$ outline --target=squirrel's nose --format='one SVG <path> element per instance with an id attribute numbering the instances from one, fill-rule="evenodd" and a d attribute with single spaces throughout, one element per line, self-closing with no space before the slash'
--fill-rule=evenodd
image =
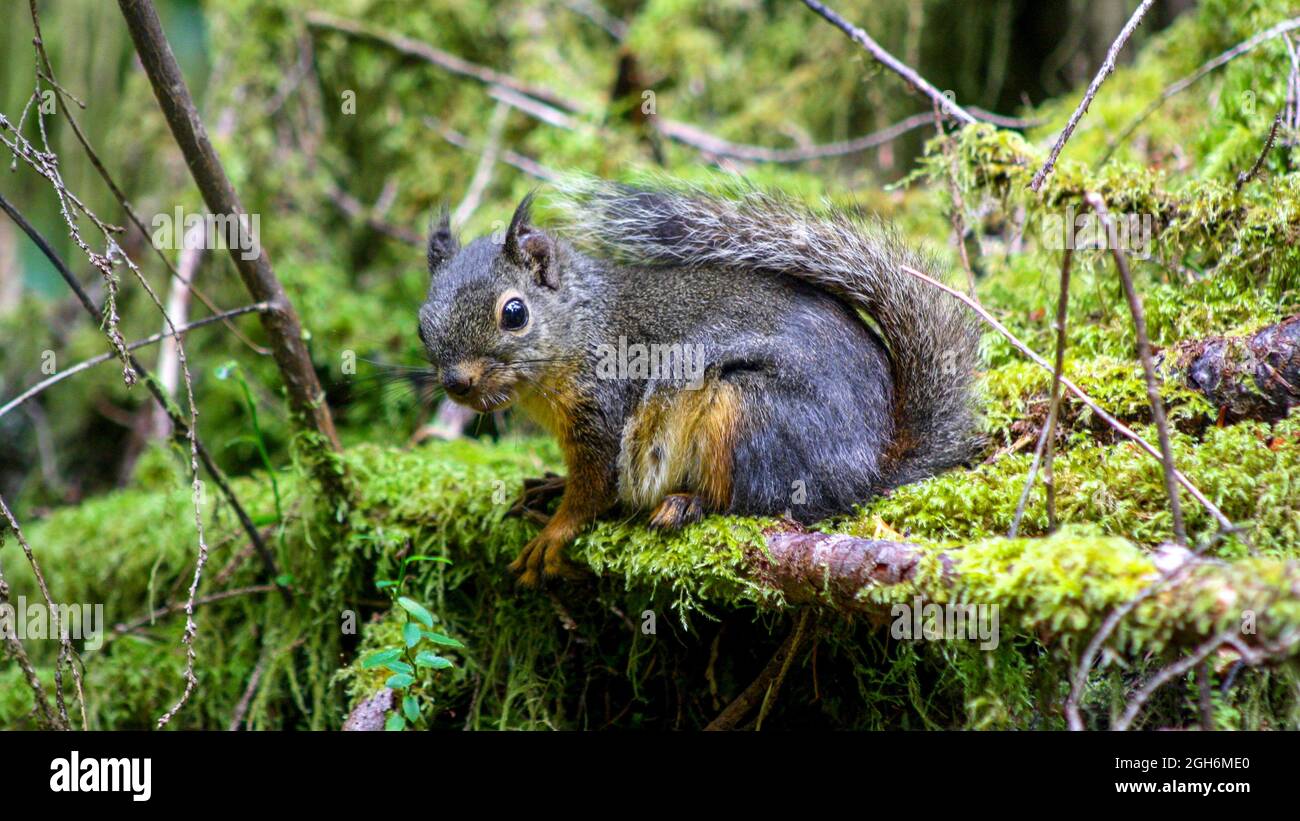
<path id="1" fill-rule="evenodd" d="M 459 366 L 452 366 L 445 369 L 442 380 L 442 384 L 448 395 L 454 398 L 463 398 L 473 389 L 477 382 L 478 373 L 476 369 Z"/>

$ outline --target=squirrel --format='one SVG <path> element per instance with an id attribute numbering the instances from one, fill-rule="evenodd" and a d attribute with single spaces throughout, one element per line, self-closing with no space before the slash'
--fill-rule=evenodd
<path id="1" fill-rule="evenodd" d="M 557 202 L 562 220 L 557 232 L 533 226 L 531 193 L 520 202 L 502 239 L 482 237 L 461 248 L 444 213 L 428 240 L 429 290 L 419 313 L 419 336 L 449 398 L 485 414 L 517 404 L 560 442 L 568 471 L 558 509 L 510 566 L 525 586 L 575 574 L 563 551 L 595 518 L 617 505 L 650 513 L 650 526 L 674 530 L 711 513 L 784 515 L 805 523 L 842 513 L 892 488 L 970 461 L 979 445 L 973 396 L 978 330 L 957 301 L 901 270 L 936 271 L 934 262 L 902 242 L 896 231 L 875 217 L 842 208 L 820 214 L 786 196 L 745 185 L 719 193 L 668 184 L 635 186 L 582 177 L 562 181 Z M 645 350 L 681 353 L 670 357 L 634 357 Z"/>

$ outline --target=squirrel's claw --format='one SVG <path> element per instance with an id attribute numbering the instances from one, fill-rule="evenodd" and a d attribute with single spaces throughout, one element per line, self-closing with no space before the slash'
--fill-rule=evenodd
<path id="1" fill-rule="evenodd" d="M 675 493 L 666 495 L 650 516 L 649 525 L 654 528 L 669 530 L 675 530 L 701 520 L 703 516 L 703 505 L 699 496 L 685 493 Z"/>
<path id="2" fill-rule="evenodd" d="M 585 575 L 581 569 L 567 560 L 562 551 L 568 542 L 549 536 L 544 529 L 540 534 L 526 544 L 517 557 L 509 566 L 510 570 L 518 575 L 518 582 L 523 586 L 531 588 L 538 587 L 546 581 L 558 579 L 575 580 Z"/>
<path id="3" fill-rule="evenodd" d="M 507 515 L 520 516 L 530 519 L 544 525 L 549 519 L 544 510 L 551 501 L 563 495 L 566 484 L 566 478 L 548 471 L 542 478 L 529 478 L 524 480 L 522 493 L 514 502 Z"/>

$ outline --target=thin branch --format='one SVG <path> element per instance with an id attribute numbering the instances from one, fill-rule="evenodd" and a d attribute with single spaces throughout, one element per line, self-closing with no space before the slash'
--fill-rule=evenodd
<path id="1" fill-rule="evenodd" d="M 52 729 L 66 729 L 67 725 L 62 721 L 62 717 L 52 712 L 42 684 L 16 631 L 6 630 L 1 632 L 10 654 L 17 662 L 23 673 L 29 687 L 33 692 L 36 710 L 45 727 Z M 11 607 L 9 596 L 9 587 L 0 568 L 0 605 Z M 3 547 L 3 528 L 0 528 L 0 547 Z"/>
<path id="2" fill-rule="evenodd" d="M 66 661 L 72 671 L 81 712 L 83 729 L 88 729 L 83 685 L 78 664 L 80 659 L 72 646 L 68 625 L 61 625 L 59 617 L 62 610 L 55 604 L 40 566 L 16 519 L 4 499 L 0 496 L 0 514 L 3 518 L 0 526 L 6 525 L 13 533 L 30 566 L 50 616 L 52 632 L 56 635 L 60 643 L 60 652 L 55 675 L 55 694 L 61 720 L 65 728 L 71 725 L 64 703 L 62 691 L 62 664 Z M 20 664 L 26 657 L 21 645 L 17 645 Z M 4 587 L 4 595 L 7 600 L 8 590 L 7 583 Z"/>
<path id="3" fill-rule="evenodd" d="M 872 133 L 845 141 L 783 149 L 731 142 L 712 135 L 685 123 L 659 118 L 655 118 L 659 130 L 669 138 L 711 155 L 755 162 L 786 164 L 847 155 L 868 150 L 889 142 L 932 121 L 932 113 L 922 112 Z"/>
<path id="4" fill-rule="evenodd" d="M 305 16 L 306 24 L 312 28 L 336 31 L 356 38 L 374 41 L 403 54 L 438 66 L 452 73 L 473 78 L 489 85 L 501 86 L 554 105 L 571 112 L 577 112 L 585 108 L 582 104 L 563 97 L 547 89 L 529 84 L 492 69 L 471 62 L 421 41 L 398 34 L 380 30 L 362 23 L 320 11 L 309 11 Z"/>
<path id="5" fill-rule="evenodd" d="M 1275 117 L 1261 152 L 1249 171 L 1239 174 L 1235 184 L 1235 190 L 1239 191 L 1258 174 L 1267 156 L 1272 148 L 1283 117 L 1283 110 L 1279 110 Z"/>
<path id="6" fill-rule="evenodd" d="M 1056 320 L 1057 341 L 1048 417 L 1043 427 L 1030 470 L 1007 538 L 1015 538 L 1022 520 L 1027 501 L 1034 483 L 1041 459 L 1045 456 L 1044 475 L 1049 532 L 1055 529 L 1055 490 L 1051 473 L 1056 425 L 1059 410 L 1060 390 L 1066 340 L 1066 321 L 1068 309 L 1068 298 L 1073 249 L 1065 248 L 1061 272 Z"/>
<path id="7" fill-rule="evenodd" d="M 1149 680 L 1129 702 L 1121 718 L 1114 723 L 1112 730 L 1124 731 L 1129 728 L 1151 696 L 1165 684 L 1199 665 L 1226 643 L 1240 627 L 1233 625 L 1204 642 L 1193 650 L 1192 654 L 1162 669 Z"/>
<path id="8" fill-rule="evenodd" d="M 160 332 L 128 344 L 125 349 L 132 351 L 184 333 L 190 330 L 218 322 L 225 322 L 232 318 L 244 314 L 269 310 L 270 306 L 266 303 L 258 303 L 233 309 L 186 324 L 172 330 Z M 61 371 L 34 385 L 16 397 L 0 407 L 0 418 L 29 399 L 41 393 L 50 387 L 80 372 L 117 357 L 114 352 L 108 352 L 83 361 Z"/>
<path id="9" fill-rule="evenodd" d="M 6 198 L 0 195 L 0 207 L 29 237 L 56 269 L 82 305 L 98 325 L 103 323 L 103 314 L 94 303 L 66 264 L 49 243 Z M 257 549 L 271 579 L 279 576 L 274 560 L 248 514 L 230 487 L 226 478 L 197 435 L 194 442 L 200 460 L 231 506 L 246 533 Z M 189 429 L 187 421 L 160 388 L 155 378 L 128 352 L 128 361 L 143 378 L 154 399 L 167 411 L 178 436 L 188 436 Z M 281 586 L 281 591 L 287 601 L 288 591 Z"/>
<path id="10" fill-rule="evenodd" d="M 39 22 L 36 0 L 29 0 L 29 8 L 34 31 L 34 45 L 47 74 L 40 74 L 54 89 L 65 117 L 90 161 L 124 212 L 143 238 L 150 236 L 141 219 L 89 143 L 77 120 L 61 96 L 66 95 L 84 109 L 86 105 L 59 84 L 54 78 L 52 64 L 45 50 Z M 221 312 L 214 303 L 175 267 L 160 247 L 149 243 L 172 277 L 184 283 L 213 315 Z M 228 323 L 227 327 L 241 342 L 260 355 L 266 355 L 270 352 L 248 339 L 236 326 Z"/>
<path id="11" fill-rule="evenodd" d="M 530 158 L 510 150 L 504 150 L 499 154 L 502 161 L 534 177 L 547 181 L 558 181 L 561 177 L 560 173 L 544 166 Z M 466 150 L 476 150 L 468 137 L 453 129 L 444 125 L 433 117 L 424 117 L 424 123 L 438 132 L 441 137 L 453 145 Z M 417 237 L 416 244 L 423 245 L 424 240 Z"/>
<path id="12" fill-rule="evenodd" d="M 1066 701 L 1065 710 L 1069 729 L 1076 731 L 1084 730 L 1084 726 L 1080 712 L 1080 703 L 1094 659 L 1123 619 L 1149 597 L 1180 580 L 1196 563 L 1189 558 L 1165 571 L 1151 584 L 1141 590 L 1133 597 L 1117 607 L 1106 617 L 1098 630 L 1092 637 L 1082 654 L 1071 681 L 1071 689 Z"/>
<path id="13" fill-rule="evenodd" d="M 1032 350 L 977 302 L 965 294 L 911 267 L 904 265 L 901 270 L 959 299 L 1010 342 L 1018 350 L 1041 367 L 1052 373 L 1053 367 L 1044 358 Z M 1122 422 L 1103 408 L 1076 384 L 1062 375 L 1060 383 L 1109 426 L 1126 438 L 1132 441 L 1149 455 L 1157 459 L 1161 458 L 1160 451 L 1148 443 Z M 1174 477 L 1219 523 L 1224 530 L 1233 531 L 1238 530 L 1221 510 L 1181 473 L 1175 470 Z"/>
<path id="14" fill-rule="evenodd" d="M 1169 99 L 1194 84 L 1208 74 L 1239 56 L 1252 50 L 1267 41 L 1285 34 L 1290 31 L 1300 28 L 1300 16 L 1279 23 L 1224 52 L 1203 64 L 1191 74 L 1167 86 L 1156 100 L 1151 103 L 1133 120 L 1125 127 L 1100 159 L 1098 165 L 1104 165 L 1111 157 L 1120 145 L 1124 144 L 1137 128 Z"/>
<path id="15" fill-rule="evenodd" d="M 458 227 L 462 226 L 479 206 L 483 195 L 491 181 L 500 150 L 502 133 L 511 107 L 510 103 L 499 100 L 488 126 L 487 142 L 464 197 L 451 216 L 451 225 Z"/>
<path id="16" fill-rule="evenodd" d="M 1045 163 L 1033 177 L 1029 188 L 1036 192 L 1040 190 L 1047 176 L 1051 173 L 1060 154 L 1103 83 L 1114 70 L 1117 57 L 1155 0 L 1144 0 L 1134 12 L 1111 45 L 1101 66 L 1091 82 L 1082 99 L 1054 144 Z"/>
<path id="17" fill-rule="evenodd" d="M 834 11 L 816 0 L 802 0 L 810 9 L 840 29 L 854 41 L 863 47 L 874 59 L 925 95 L 938 105 L 950 116 L 964 124 L 975 123 L 977 118 L 946 96 L 922 77 L 913 69 L 900 61 L 882 47 L 863 30 L 850 23 Z M 1154 0 L 1145 0 L 1149 4 Z"/>
<path id="18" fill-rule="evenodd" d="M 1174 538 L 1180 544 L 1186 544 L 1186 536 L 1175 474 L 1176 470 L 1163 401 L 1159 392 L 1159 378 L 1155 370 L 1142 301 L 1134 285 L 1126 254 L 1119 246 L 1113 221 L 1102 198 L 1098 194 L 1090 192 L 1085 195 L 1085 200 L 1097 214 L 1101 221 L 1108 237 L 1112 238 L 1108 245 L 1122 282 L 1135 330 L 1137 354 L 1143 369 L 1153 421 L 1157 429 L 1166 488 L 1169 497 Z"/>

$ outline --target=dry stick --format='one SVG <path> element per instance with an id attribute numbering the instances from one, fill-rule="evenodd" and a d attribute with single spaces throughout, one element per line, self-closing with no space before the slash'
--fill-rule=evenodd
<path id="1" fill-rule="evenodd" d="M 715 731 L 733 729 L 759 701 L 776 675 L 785 667 L 787 658 L 793 655 L 801 638 L 803 621 L 790 632 L 755 680 L 731 702 L 721 712 L 705 729 Z"/>
<path id="2" fill-rule="evenodd" d="M 1042 357 L 1031 349 L 978 303 L 967 295 L 906 265 L 901 265 L 900 270 L 929 284 L 960 300 L 1009 341 L 1018 350 L 1041 367 L 1049 371 L 1053 370 L 1052 366 Z M 1152 457 L 1161 459 L 1160 451 L 1148 443 L 1122 422 L 1103 408 L 1075 383 L 1063 375 L 1059 381 L 1063 386 L 1109 426 L 1123 436 L 1132 441 Z M 1174 477 L 1216 520 L 1225 531 L 1234 531 L 1238 530 L 1221 510 L 1180 472 L 1175 470 Z"/>
<path id="3" fill-rule="evenodd" d="M 1126 254 L 1119 246 L 1113 221 L 1102 198 L 1094 192 L 1088 192 L 1084 198 L 1097 214 L 1111 240 L 1107 243 L 1121 278 L 1135 330 L 1137 353 L 1143 369 L 1153 421 L 1157 429 L 1166 488 L 1170 501 L 1174 539 L 1178 544 L 1186 545 L 1186 536 L 1175 474 L 1176 470 L 1164 405 L 1159 392 L 1159 380 L 1154 366 L 1143 305 L 1134 285 Z"/>
<path id="4" fill-rule="evenodd" d="M 59 661 L 56 666 L 56 686 L 55 693 L 61 720 L 65 728 L 71 726 L 63 699 L 61 683 L 61 666 L 65 657 L 72 670 L 82 717 L 83 730 L 88 728 L 83 687 L 77 664 L 79 658 L 72 646 L 67 625 L 61 625 L 59 619 L 60 609 L 55 605 L 43 574 L 31 548 L 25 537 L 17 520 L 1 495 L 0 498 L 0 513 L 9 528 L 14 534 L 30 566 L 44 601 L 50 613 L 52 630 L 58 635 L 61 647 Z M 7 600 L 8 589 L 6 584 L 3 589 Z M 24 652 L 20 658 L 20 663 L 26 657 Z"/>
<path id="5" fill-rule="evenodd" d="M 1204 662 L 1208 657 L 1226 643 L 1240 627 L 1233 625 L 1199 645 L 1191 655 L 1162 669 L 1145 684 L 1128 704 L 1121 718 L 1113 725 L 1112 730 L 1123 731 L 1128 729 L 1150 697 L 1165 684 Z"/>
<path id="6" fill-rule="evenodd" d="M 354 219 L 360 220 L 373 230 L 404 243 L 423 248 L 425 240 L 408 229 L 393 225 L 379 217 L 375 209 L 367 206 L 354 196 L 336 184 L 328 182 L 325 190 L 326 196 L 346 215 Z"/>
<path id="7" fill-rule="evenodd" d="M 1267 156 L 1272 148 L 1283 117 L 1283 110 L 1279 110 L 1275 117 L 1261 152 L 1249 171 L 1239 174 L 1235 184 L 1235 190 L 1239 191 L 1258 174 Z"/>
<path id="8" fill-rule="evenodd" d="M 486 146 L 469 184 L 467 192 L 451 216 L 451 224 L 458 228 L 464 224 L 478 207 L 484 193 L 492 178 L 500 149 L 502 133 L 512 104 L 499 99 L 488 127 L 488 136 Z"/>
<path id="9" fill-rule="evenodd" d="M 976 118 L 938 90 L 911 68 L 900 61 L 882 47 L 863 30 L 853 25 L 828 7 L 816 0 L 804 0 L 805 5 L 841 30 L 862 47 L 877 61 L 943 108 L 945 112 L 963 124 L 976 123 Z M 1154 0 L 1145 0 L 1149 4 Z"/>
<path id="10" fill-rule="evenodd" d="M 1060 154 L 1103 83 L 1115 69 L 1115 64 L 1119 53 L 1130 38 L 1155 0 L 1144 0 L 1134 12 L 1110 47 L 1101 66 L 1088 87 L 1083 98 L 1073 113 L 1053 146 L 1045 163 L 1036 173 L 1031 181 L 1030 188 L 1036 192 L 1040 190 L 1047 176 L 1051 173 Z"/>
<path id="11" fill-rule="evenodd" d="M 1252 50 L 1263 43 L 1300 27 L 1300 16 L 1279 23 L 1239 44 L 1201 65 L 1195 72 L 1167 86 L 1155 100 L 1124 128 L 1099 161 L 1098 165 L 1104 165 L 1114 153 L 1142 123 L 1164 104 L 1169 99 L 1192 85 L 1211 72 L 1239 56 Z"/>
<path id="12" fill-rule="evenodd" d="M 141 219 L 89 143 L 77 120 L 61 97 L 66 94 L 85 110 L 87 106 L 55 81 L 51 62 L 45 50 L 39 22 L 36 0 L 30 0 L 29 4 L 34 33 L 34 46 L 49 75 L 42 75 L 55 90 L 62 110 L 77 139 L 94 167 L 129 219 L 144 238 L 150 236 Z M 160 247 L 149 243 L 172 277 L 182 283 L 214 314 L 221 313 L 215 304 L 175 267 Z M 250 340 L 232 323 L 227 323 L 228 329 L 249 348 L 262 355 L 267 355 L 268 351 Z"/>
<path id="13" fill-rule="evenodd" d="M 40 680 L 16 632 L 12 630 L 3 630 L 3 634 L 11 656 L 15 658 L 23 672 L 29 686 L 33 692 L 37 711 L 43 719 L 46 727 L 53 729 L 66 729 L 67 725 L 63 723 L 61 717 L 52 712 Z M 11 606 L 9 600 L 9 587 L 0 569 L 0 606 Z M 3 530 L 0 528 L 0 547 L 3 547 Z"/>
<path id="14" fill-rule="evenodd" d="M 80 372 L 117 357 L 116 352 L 108 352 L 83 361 L 61 371 L 34 385 L 7 403 L 0 407 L 0 417 L 52 386 Z M 133 342 L 126 346 L 127 351 L 133 351 L 179 334 L 217 322 L 227 322 L 232 318 L 244 314 L 269 310 L 268 303 L 258 303 L 229 310 L 216 315 L 203 318 L 178 327 L 173 331 L 160 332 Z"/>
<path id="15" fill-rule="evenodd" d="M 952 202 L 951 221 L 962 265 L 968 279 L 968 289 L 972 296 L 977 296 L 976 281 L 967 250 L 965 238 L 966 232 L 964 216 L 965 205 L 958 181 L 958 164 L 953 147 L 954 139 L 945 133 L 938 103 L 933 107 L 933 119 L 936 130 L 942 142 L 942 151 L 948 161 L 948 181 L 950 197 Z"/>
<path id="16" fill-rule="evenodd" d="M 787 149 L 778 149 L 762 146 L 730 142 L 709 134 L 691 125 L 661 118 L 655 118 L 660 131 L 670 138 L 710 155 L 747 161 L 786 164 L 858 153 L 887 143 L 932 121 L 932 113 L 921 112 L 875 132 L 845 141 Z"/>
<path id="17" fill-rule="evenodd" d="M 82 287 L 66 264 L 48 242 L 7 199 L 0 195 L 0 208 L 29 236 L 55 268 L 96 323 L 102 325 L 103 314 Z M 195 442 L 200 460 L 231 506 L 244 530 L 257 549 L 271 579 L 279 576 L 274 560 L 254 524 L 201 440 L 196 437 Z M 188 424 L 144 367 L 128 351 L 128 361 L 144 379 L 146 386 L 159 404 L 166 408 L 178 436 L 185 437 L 188 433 Z M 277 583 L 287 603 L 289 591 Z"/>
<path id="18" fill-rule="evenodd" d="M 778 695 L 795 655 L 794 650 L 801 642 L 812 611 L 806 609 L 799 619 L 791 652 L 786 653 L 780 669 L 770 685 L 766 689 L 755 724 L 755 731 L 761 730 L 762 725 Z"/>
<path id="19" fill-rule="evenodd" d="M 1067 697 L 1065 708 L 1068 726 L 1071 730 L 1080 731 L 1084 729 L 1079 707 L 1087 680 L 1092 668 L 1092 662 L 1122 620 L 1140 604 L 1155 593 L 1179 580 L 1181 576 L 1195 566 L 1195 562 L 1188 560 L 1162 573 L 1158 579 L 1118 607 L 1107 616 L 1084 650 L 1072 679 L 1070 692 Z"/>
<path id="20" fill-rule="evenodd" d="M 536 178 L 548 181 L 558 181 L 562 175 L 538 163 L 534 160 L 510 150 L 505 150 L 499 155 L 502 161 Z M 469 138 L 459 132 L 444 125 L 432 117 L 424 117 L 424 123 L 438 132 L 441 137 L 453 145 L 466 150 L 475 150 Z M 425 241 L 416 236 L 415 243 L 422 246 Z"/>
<path id="21" fill-rule="evenodd" d="M 152 3 L 147 0 L 118 0 L 144 70 L 148 76 L 163 113 L 209 209 L 217 214 L 238 215 L 247 214 L 208 137 Z M 232 242 L 229 253 L 243 281 L 255 301 L 271 303 L 273 309 L 260 315 L 299 427 L 315 435 L 312 446 L 321 457 L 340 449 L 333 421 L 304 341 L 304 333 L 296 311 L 276 276 L 264 248 L 258 247 L 256 257 L 248 260 Z M 328 496 L 336 498 L 342 495 L 341 483 L 328 458 L 313 460 L 313 472 Z"/>
<path id="22" fill-rule="evenodd" d="M 1007 538 L 1016 537 L 1042 456 L 1046 454 L 1044 470 L 1044 482 L 1047 498 L 1049 532 L 1055 528 L 1055 500 L 1051 474 L 1054 438 L 1058 412 L 1066 336 L 1066 320 L 1068 309 L 1068 298 L 1073 249 L 1066 248 L 1061 273 L 1056 320 L 1057 340 L 1048 418 L 1041 433 L 1032 464 Z"/>
<path id="23" fill-rule="evenodd" d="M 191 603 L 187 601 L 165 605 L 130 623 L 115 625 L 114 630 L 117 636 L 125 635 L 153 623 L 158 619 L 179 612 L 187 612 Z M 200 606 L 240 596 L 270 592 L 277 589 L 275 585 L 269 584 L 263 584 L 222 591 L 196 598 L 193 602 L 193 606 Z"/>

